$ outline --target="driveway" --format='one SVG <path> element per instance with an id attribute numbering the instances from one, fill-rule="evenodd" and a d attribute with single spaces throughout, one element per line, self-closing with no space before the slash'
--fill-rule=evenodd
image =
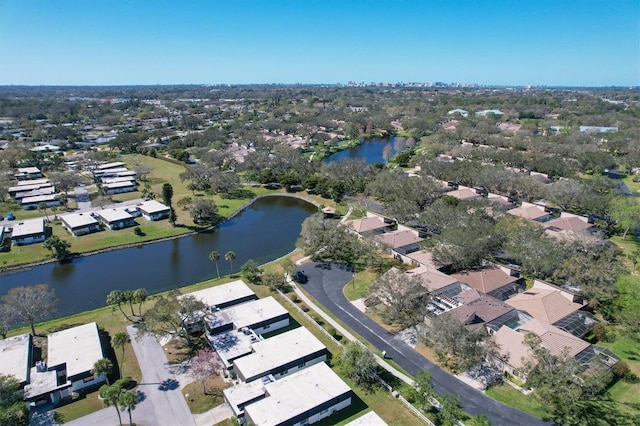
<path id="1" fill-rule="evenodd" d="M 356 308 L 345 297 L 341 289 L 352 279 L 352 272 L 342 265 L 313 262 L 301 265 L 298 270 L 304 270 L 309 282 L 301 286 L 342 321 L 381 351 L 386 351 L 386 355 L 414 377 L 420 370 L 427 370 L 431 372 L 435 389 L 439 394 L 454 394 L 460 397 L 463 408 L 472 415 L 485 414 L 493 425 L 548 425 L 553 424 L 507 406 L 493 399 L 465 384 L 452 375 L 448 374 L 403 342 L 401 338 L 386 330 Z"/>
<path id="2" fill-rule="evenodd" d="M 180 389 L 180 383 L 169 366 L 167 359 L 161 346 L 153 337 L 146 335 L 136 340 L 137 328 L 133 325 L 127 328 L 133 348 L 142 372 L 142 380 L 137 389 L 140 402 L 132 413 L 132 418 L 135 423 L 148 425 L 169 426 L 195 426 L 196 424 Z M 108 407 L 65 424 L 73 426 L 112 426 L 118 423 L 117 413 L 113 407 Z M 128 413 L 122 413 L 123 421 L 128 422 Z"/>

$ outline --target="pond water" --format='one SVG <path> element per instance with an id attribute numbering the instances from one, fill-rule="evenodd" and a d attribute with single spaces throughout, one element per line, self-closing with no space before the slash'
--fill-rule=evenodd
<path id="1" fill-rule="evenodd" d="M 133 290 L 144 287 L 151 294 L 195 283 L 217 277 L 215 263 L 209 260 L 209 252 L 219 250 L 221 258 L 218 263 L 221 275 L 239 271 L 241 265 L 251 258 L 260 264 L 279 258 L 293 250 L 304 220 L 318 210 L 315 206 L 302 200 L 289 197 L 265 197 L 258 200 L 239 214 L 211 232 L 74 259 L 72 263 L 62 265 L 51 263 L 34 267 L 28 270 L 0 275 L 0 297 L 13 287 L 45 283 L 54 288 L 60 301 L 56 316 L 63 316 L 104 306 L 107 294 L 112 290 Z M 224 259 L 226 251 L 232 251 L 237 255 L 232 265 Z"/>
<path id="2" fill-rule="evenodd" d="M 374 138 L 365 140 L 360 144 L 354 147 L 341 151 L 339 151 L 323 159 L 324 162 L 330 162 L 337 161 L 348 158 L 361 158 L 366 160 L 368 164 L 371 164 L 379 162 L 386 162 L 383 158 L 383 153 L 384 147 L 388 144 L 390 144 L 392 148 L 391 158 L 397 153 L 393 148 L 396 137 L 388 139 L 380 139 Z"/>

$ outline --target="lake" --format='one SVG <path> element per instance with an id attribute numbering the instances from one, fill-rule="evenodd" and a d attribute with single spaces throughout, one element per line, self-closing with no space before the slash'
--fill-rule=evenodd
<path id="1" fill-rule="evenodd" d="M 333 162 L 348 158 L 360 158 L 365 159 L 368 164 L 371 164 L 379 162 L 386 162 L 383 158 L 383 150 L 386 144 L 390 143 L 392 148 L 392 158 L 396 153 L 393 147 L 396 137 L 388 139 L 380 139 L 374 138 L 365 140 L 360 144 L 354 147 L 345 150 L 339 151 L 323 159 L 323 162 Z"/>
<path id="2" fill-rule="evenodd" d="M 224 223 L 211 232 L 78 258 L 67 264 L 50 263 L 22 271 L 0 275 L 0 296 L 13 287 L 45 283 L 54 288 L 60 301 L 57 316 L 63 316 L 105 306 L 106 295 L 112 290 L 133 290 L 144 287 L 149 293 L 156 293 L 217 277 L 215 263 L 209 260 L 209 252 L 219 250 L 221 258 L 218 263 L 221 275 L 238 272 L 242 264 L 251 258 L 260 264 L 277 259 L 293 250 L 304 220 L 318 210 L 315 206 L 302 200 L 290 197 L 265 197 L 259 199 L 232 219 Z M 227 251 L 232 251 L 237 255 L 232 265 L 223 258 Z M 127 230 L 106 232 L 131 232 Z"/>

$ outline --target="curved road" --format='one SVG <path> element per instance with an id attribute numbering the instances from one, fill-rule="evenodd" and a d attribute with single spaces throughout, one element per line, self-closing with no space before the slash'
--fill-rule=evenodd
<path id="1" fill-rule="evenodd" d="M 439 394 L 454 394 L 460 397 L 463 408 L 472 415 L 485 414 L 493 425 L 547 425 L 553 424 L 503 404 L 487 396 L 481 392 L 465 384 L 453 376 L 445 372 L 394 335 L 386 330 L 356 308 L 346 298 L 343 293 L 343 288 L 352 278 L 352 272 L 342 265 L 310 262 L 302 265 L 297 269 L 304 271 L 309 281 L 301 286 L 342 321 L 381 351 L 386 351 L 387 356 L 392 359 L 406 371 L 415 377 L 420 370 L 427 370 L 431 372 L 435 389 Z"/>

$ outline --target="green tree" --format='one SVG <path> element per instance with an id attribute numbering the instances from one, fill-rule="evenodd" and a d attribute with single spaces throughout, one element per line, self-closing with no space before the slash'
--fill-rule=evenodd
<path id="1" fill-rule="evenodd" d="M 133 321 L 125 312 L 122 307 L 122 304 L 127 301 L 124 294 L 121 290 L 113 290 L 107 295 L 106 302 L 107 306 L 112 306 L 112 309 L 115 310 L 116 306 L 121 312 L 125 318 L 125 319 L 129 321 Z"/>
<path id="2" fill-rule="evenodd" d="M 130 339 L 129 335 L 125 332 L 119 332 L 114 335 L 112 342 L 113 348 L 121 348 L 121 358 L 119 362 L 119 375 L 122 376 L 122 368 L 124 363 L 124 359 L 125 347 L 129 342 L 130 344 Z"/>
<path id="3" fill-rule="evenodd" d="M 132 412 L 136 407 L 139 401 L 137 393 L 133 391 L 126 391 L 120 393 L 118 399 L 118 404 L 121 411 L 125 411 L 126 410 L 129 416 L 129 425 L 133 426 L 132 417 Z"/>
<path id="4" fill-rule="evenodd" d="M 44 202 L 39 202 L 37 206 L 38 210 L 44 213 L 46 217 L 47 222 L 49 222 L 49 220 L 47 212 L 46 212 L 49 206 Z"/>
<path id="5" fill-rule="evenodd" d="M 234 269 L 233 268 L 233 260 L 237 259 L 236 258 L 236 254 L 232 251 L 227 251 L 225 254 L 224 259 L 230 263 L 230 270 Z"/>
<path id="6" fill-rule="evenodd" d="M 287 286 L 285 281 L 284 274 L 280 273 L 276 271 L 267 271 L 262 275 L 261 280 L 263 285 L 265 285 L 273 290 L 279 290 L 284 291 Z"/>
<path id="7" fill-rule="evenodd" d="M 431 373 L 425 370 L 421 370 L 417 375 L 412 388 L 412 395 L 414 399 L 420 406 L 423 411 L 427 402 L 428 403 L 430 398 L 434 397 L 435 393 L 434 385 L 433 385 Z"/>
<path id="8" fill-rule="evenodd" d="M 220 259 L 220 255 L 219 251 L 213 250 L 215 251 L 211 251 L 209 255 L 209 259 L 215 263 L 217 275 L 218 279 L 220 279 L 220 275 L 218 265 L 218 260 Z"/>
<path id="9" fill-rule="evenodd" d="M 339 353 L 336 360 L 339 367 L 344 373 L 358 385 L 367 388 L 374 384 L 377 368 L 377 364 L 373 352 L 358 342 L 350 342 L 345 345 L 343 350 Z"/>
<path id="10" fill-rule="evenodd" d="M 92 373 L 96 376 L 104 376 L 108 386 L 110 384 L 108 376 L 113 370 L 113 365 L 112 361 L 107 358 L 101 358 L 95 362 L 92 369 Z"/>
<path id="11" fill-rule="evenodd" d="M 71 245 L 68 241 L 60 239 L 58 236 L 54 235 L 46 239 L 43 243 L 43 247 L 53 253 L 58 261 L 63 261 L 69 259 L 71 254 L 69 250 Z"/>
<path id="12" fill-rule="evenodd" d="M 174 193 L 172 185 L 169 183 L 164 183 L 162 187 L 162 195 L 165 206 L 166 204 L 168 207 L 172 207 L 172 201 L 173 193 Z"/>
<path id="13" fill-rule="evenodd" d="M 254 260 L 250 259 L 241 266 L 241 272 L 249 282 L 256 284 L 260 282 L 261 278 L 262 270 Z"/>
<path id="14" fill-rule="evenodd" d="M 169 217 L 168 217 L 170 224 L 174 227 L 176 226 L 177 220 L 177 215 L 175 210 L 172 206 L 170 209 Z"/>
<path id="15" fill-rule="evenodd" d="M 138 313 L 136 314 L 139 318 L 143 316 L 142 311 L 142 304 L 147 300 L 148 296 L 148 294 L 145 288 L 138 288 L 140 289 L 136 289 L 133 293 L 133 302 L 138 304 Z"/>
<path id="16" fill-rule="evenodd" d="M 194 347 L 193 341 L 187 330 L 191 323 L 194 319 L 193 314 L 206 308 L 205 304 L 190 295 L 181 295 L 178 289 L 176 289 L 168 293 L 157 296 L 156 302 L 153 307 L 147 310 L 144 317 L 144 322 L 139 325 L 140 332 L 150 334 L 158 338 L 169 336 L 173 338 L 181 338 L 185 339 L 190 348 Z"/>
<path id="17" fill-rule="evenodd" d="M 8 333 L 13 325 L 15 321 L 14 314 L 8 305 L 3 302 L 0 306 L 0 336 L 2 336 L 2 339 L 6 339 Z"/>
<path id="18" fill-rule="evenodd" d="M 120 412 L 118 404 L 119 404 L 120 394 L 122 393 L 122 389 L 117 385 L 107 385 L 100 386 L 99 395 L 102 400 L 104 407 L 113 406 L 116 410 L 118 417 L 120 426 L 122 426 L 122 421 Z"/>
<path id="19" fill-rule="evenodd" d="M 30 323 L 32 335 L 36 336 L 34 324 L 36 320 L 46 318 L 54 313 L 58 300 L 55 296 L 55 290 L 49 288 L 48 284 L 35 284 L 37 285 L 16 287 L 9 290 L 6 295 L 2 296 L 2 300 L 10 311 L 11 315 L 18 320 Z"/>
<path id="20" fill-rule="evenodd" d="M 213 200 L 207 199 L 198 198 L 192 203 L 190 211 L 191 216 L 195 223 L 200 224 L 200 223 L 207 224 L 214 224 L 218 222 L 220 218 L 217 207 Z"/>
<path id="21" fill-rule="evenodd" d="M 615 221 L 617 226 L 622 232 L 622 239 L 626 240 L 627 235 L 630 230 L 640 224 L 640 204 L 636 198 L 625 196 L 620 196 L 615 198 L 611 206 L 612 208 L 610 214 L 611 218 Z"/>
<path id="22" fill-rule="evenodd" d="M 442 410 L 438 414 L 438 418 L 442 426 L 457 426 L 458 422 L 463 419 L 464 413 L 461 407 L 460 402 L 459 396 L 451 394 L 448 394 L 441 398 L 442 402 Z"/>
<path id="23" fill-rule="evenodd" d="M 29 426 L 29 413 L 26 405 L 23 400 L 23 391 L 19 381 L 13 375 L 0 375 L 0 425 L 25 426 Z"/>
<path id="24" fill-rule="evenodd" d="M 382 315 L 385 320 L 391 323 L 396 323 L 406 327 L 415 325 L 422 321 L 426 312 L 426 307 L 429 300 L 429 293 L 423 285 L 419 277 L 411 276 L 397 269 L 392 269 L 378 278 L 371 284 L 370 294 L 385 305 Z"/>

